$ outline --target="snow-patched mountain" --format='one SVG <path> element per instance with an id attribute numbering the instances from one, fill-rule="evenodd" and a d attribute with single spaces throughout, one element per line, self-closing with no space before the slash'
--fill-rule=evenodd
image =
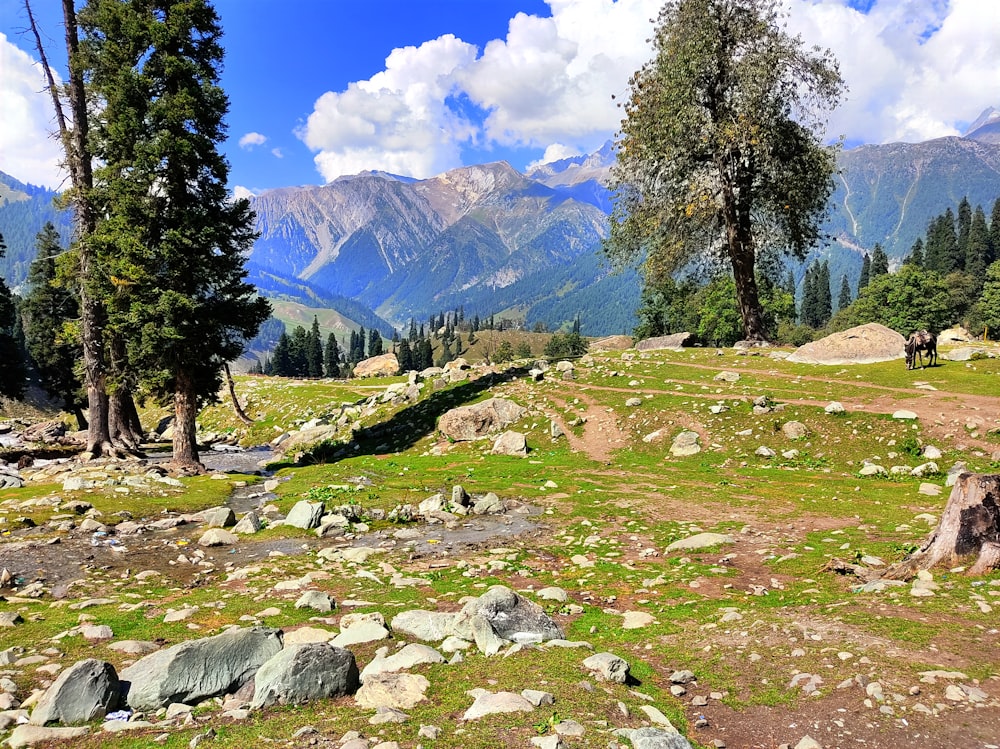
<path id="1" fill-rule="evenodd" d="M 385 174 L 367 173 L 340 178 L 324 186 L 269 190 L 252 200 L 261 234 L 251 255 L 251 263 L 269 271 L 296 277 L 330 293 L 359 299 L 386 318 L 400 322 L 460 305 L 488 313 L 496 310 L 490 300 L 497 291 L 520 283 L 526 291 L 509 306 L 530 305 L 539 292 L 529 280 L 552 280 L 554 270 L 567 267 L 584 254 L 595 254 L 606 231 L 606 214 L 595 205 L 575 199 L 565 188 L 548 186 L 519 173 L 504 161 L 456 169 L 426 180 L 404 181 Z"/>

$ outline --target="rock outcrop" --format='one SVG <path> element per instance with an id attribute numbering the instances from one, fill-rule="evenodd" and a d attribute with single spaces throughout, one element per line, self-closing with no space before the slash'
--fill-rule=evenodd
<path id="1" fill-rule="evenodd" d="M 878 323 L 870 323 L 829 335 L 824 338 L 801 346 L 786 359 L 791 362 L 836 365 L 874 363 L 904 358 L 904 340 L 902 335 Z"/>

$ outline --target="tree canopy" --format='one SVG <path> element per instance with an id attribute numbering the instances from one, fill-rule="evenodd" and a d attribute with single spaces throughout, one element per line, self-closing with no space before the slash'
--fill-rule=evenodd
<path id="1" fill-rule="evenodd" d="M 822 116 L 837 103 L 844 86 L 831 52 L 804 49 L 800 38 L 788 34 L 781 25 L 777 0 L 669 0 L 660 13 L 654 35 L 655 56 L 632 77 L 610 183 L 616 198 L 605 252 L 620 265 L 643 261 L 647 279 L 673 273 L 700 261 L 727 260 L 732 270 L 745 338 L 762 341 L 766 332 L 754 269 L 758 253 L 772 247 L 802 258 L 817 241 L 832 185 L 836 149 L 821 144 Z"/>

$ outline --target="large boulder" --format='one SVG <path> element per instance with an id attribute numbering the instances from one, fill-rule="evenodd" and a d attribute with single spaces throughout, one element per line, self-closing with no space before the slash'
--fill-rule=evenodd
<path id="1" fill-rule="evenodd" d="M 353 372 L 355 378 L 393 376 L 399 371 L 399 362 L 394 353 L 387 353 L 381 355 L 369 358 L 362 361 L 355 365 Z"/>
<path id="2" fill-rule="evenodd" d="M 502 398 L 493 398 L 475 404 L 456 408 L 443 414 L 438 421 L 438 430 L 447 437 L 457 441 L 474 440 L 492 434 L 500 432 L 519 420 L 524 414 L 526 409 L 513 401 Z"/>
<path id="3" fill-rule="evenodd" d="M 152 711 L 176 702 L 192 704 L 207 698 L 233 691 L 249 681 L 261 666 L 283 648 L 282 630 L 256 627 L 245 629 L 234 629 L 212 637 L 189 641 L 158 651 L 140 659 L 120 673 L 123 697 L 126 703 L 135 710 Z"/>
<path id="4" fill-rule="evenodd" d="M 325 510 L 325 504 L 322 502 L 311 502 L 307 500 L 301 500 L 295 504 L 289 512 L 283 524 L 307 530 L 318 527 Z"/>
<path id="5" fill-rule="evenodd" d="M 834 365 L 874 363 L 904 358 L 904 348 L 905 340 L 902 335 L 878 323 L 870 323 L 832 334 L 822 339 L 803 345 L 790 355 L 786 360 L 792 362 Z"/>
<path id="6" fill-rule="evenodd" d="M 442 641 L 452 633 L 452 628 L 456 617 L 454 613 L 421 610 L 408 610 L 396 615 L 391 621 L 391 626 L 396 636 L 407 636 L 426 641 Z"/>
<path id="7" fill-rule="evenodd" d="M 51 722 L 70 724 L 84 723 L 101 718 L 116 708 L 119 700 L 119 679 L 113 664 L 95 659 L 87 659 L 78 662 L 63 671 L 39 700 L 30 717 L 30 722 L 35 725 L 44 725 Z"/>
<path id="8" fill-rule="evenodd" d="M 669 335 L 650 338 L 637 342 L 635 348 L 640 351 L 663 350 L 677 350 L 682 348 L 691 336 L 690 332 L 682 332 Z"/>
<path id="9" fill-rule="evenodd" d="M 491 654 L 497 652 L 498 641 L 525 642 L 538 642 L 564 638 L 561 629 L 544 611 L 540 606 L 503 586 L 493 586 L 482 596 L 467 603 L 456 617 L 452 627 L 453 634 L 466 640 L 475 641 L 482 651 Z"/>
<path id="10" fill-rule="evenodd" d="M 359 672 L 353 654 L 348 650 L 325 643 L 310 643 L 287 648 L 278 652 L 262 665 L 254 677 L 255 689 L 252 707 L 257 708 L 268 707 L 275 704 L 294 704 L 316 699 L 337 697 L 355 693 L 359 685 Z"/>

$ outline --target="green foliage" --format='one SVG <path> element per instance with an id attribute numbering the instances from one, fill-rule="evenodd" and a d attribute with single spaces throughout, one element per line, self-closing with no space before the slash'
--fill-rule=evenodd
<path id="1" fill-rule="evenodd" d="M 836 317 L 834 324 L 837 330 L 870 322 L 878 322 L 905 335 L 920 329 L 940 331 L 950 323 L 952 315 L 948 287 L 938 273 L 923 270 L 912 265 L 903 265 L 897 273 L 882 275 L 872 279 L 852 305 Z"/>
<path id="2" fill-rule="evenodd" d="M 493 356 L 492 355 L 492 360 L 497 363 L 505 363 L 513 360 L 515 355 L 513 346 L 510 341 L 504 340 L 499 343 Z"/>
<path id="3" fill-rule="evenodd" d="M 819 240 L 818 227 L 832 189 L 834 152 L 821 144 L 821 113 L 837 102 L 843 85 L 832 55 L 802 48 L 801 41 L 785 33 L 774 0 L 669 0 L 661 10 L 654 36 L 655 57 L 633 76 L 610 183 L 616 199 L 605 251 L 619 266 L 645 259 L 647 277 L 662 278 L 700 258 L 726 258 L 731 264 L 746 337 L 764 338 L 764 321 L 753 272 L 758 250 L 777 246 L 800 258 Z M 801 113 L 798 121 L 790 118 L 792 110 Z"/>
<path id="4" fill-rule="evenodd" d="M 978 303 L 978 311 L 983 323 L 988 331 L 992 331 L 992 338 L 997 339 L 1000 335 L 1000 261 L 996 261 L 987 268 L 981 297 Z"/>
<path id="5" fill-rule="evenodd" d="M 74 334 L 71 323 L 78 315 L 78 302 L 74 293 L 61 280 L 57 272 L 57 259 L 62 251 L 59 234 L 51 223 L 47 223 L 36 239 L 37 257 L 30 267 L 28 278 L 28 290 L 21 307 L 27 347 L 38 374 L 40 383 L 50 397 L 58 398 L 65 410 L 82 416 L 82 407 L 86 401 L 75 365 L 82 357 L 79 343 Z"/>
<path id="6" fill-rule="evenodd" d="M 577 357 L 587 352 L 587 343 L 584 341 L 579 332 L 572 332 L 570 333 L 555 333 L 546 344 L 543 352 L 546 357 L 556 358 L 565 357 Z"/>
<path id="7" fill-rule="evenodd" d="M 91 100 L 100 104 L 91 121 L 92 148 L 96 161 L 92 202 L 101 219 L 89 241 L 103 272 L 84 281 L 105 306 L 110 341 L 122 341 L 128 372 L 158 398 L 174 397 L 179 423 L 175 431 L 175 460 L 189 462 L 197 459 L 193 436 L 197 402 L 218 397 L 222 364 L 239 356 L 270 313 L 270 306 L 245 279 L 244 259 L 255 238 L 249 201 L 228 195 L 228 165 L 219 148 L 226 136 L 227 97 L 219 85 L 223 54 L 219 17 L 205 0 L 167 0 L 157 3 L 92 0 L 77 14 L 81 32 L 81 63 L 85 69 Z"/>

